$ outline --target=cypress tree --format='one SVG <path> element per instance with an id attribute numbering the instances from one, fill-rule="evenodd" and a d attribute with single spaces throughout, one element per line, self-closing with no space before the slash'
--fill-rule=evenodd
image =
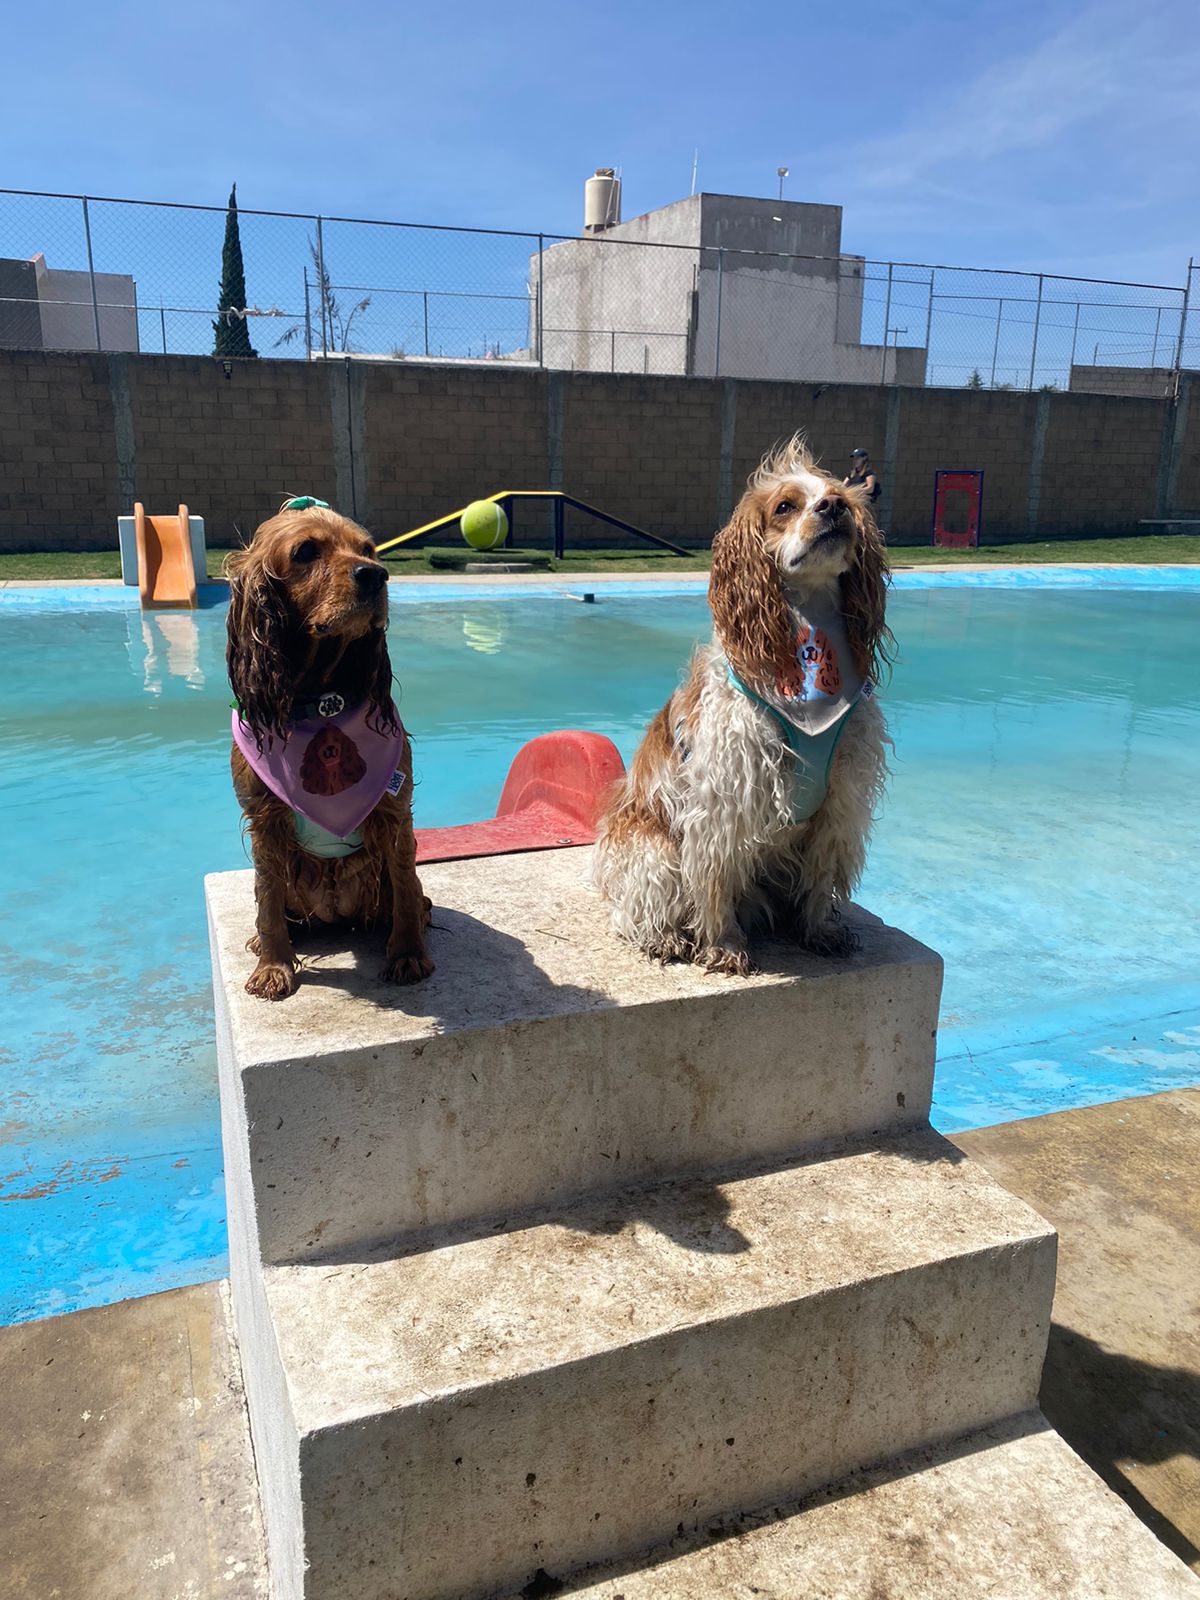
<path id="1" fill-rule="evenodd" d="M 252 358 L 258 354 L 250 344 L 247 322 L 243 315 L 225 315 L 232 309 L 241 314 L 246 305 L 245 273 L 240 238 L 236 198 L 236 183 L 229 197 L 222 257 L 222 275 L 219 289 L 218 318 L 213 324 L 215 338 L 214 356 Z"/>

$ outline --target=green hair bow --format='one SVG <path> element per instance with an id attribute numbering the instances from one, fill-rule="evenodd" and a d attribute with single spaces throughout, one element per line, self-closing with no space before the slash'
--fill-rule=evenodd
<path id="1" fill-rule="evenodd" d="M 314 507 L 329 509 L 329 503 L 321 499 L 310 496 L 299 496 L 286 501 L 283 509 L 300 511 Z"/>

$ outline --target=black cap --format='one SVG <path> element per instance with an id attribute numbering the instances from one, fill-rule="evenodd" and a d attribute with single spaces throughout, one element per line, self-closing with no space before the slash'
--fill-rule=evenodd
<path id="1" fill-rule="evenodd" d="M 850 453 L 851 457 L 867 457 L 868 453 L 866 450 L 860 447 L 855 447 Z"/>

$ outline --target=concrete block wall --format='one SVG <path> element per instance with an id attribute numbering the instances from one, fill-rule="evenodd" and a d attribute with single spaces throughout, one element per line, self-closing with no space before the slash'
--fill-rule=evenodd
<path id="1" fill-rule="evenodd" d="M 1163 496 L 1166 503 L 1164 510 L 1176 511 L 1200 508 L 1200 393 L 1196 392 L 1195 377 L 1185 378 L 1175 419 L 1175 445 L 1170 455 L 1168 472 L 1164 475 Z"/>
<path id="2" fill-rule="evenodd" d="M 0 550 L 116 548 L 116 515 L 132 508 L 120 502 L 115 422 L 107 366 L 103 358 L 5 351 L 0 352 Z"/>
<path id="3" fill-rule="evenodd" d="M 892 496 L 891 516 L 882 519 L 889 532 L 915 542 L 930 542 L 934 472 L 940 468 L 983 468 L 983 513 L 985 536 L 1025 537 L 1037 396 L 994 392 L 907 389 L 899 393 L 900 440 L 894 463 L 883 461 L 883 452 L 876 453 Z"/>
<path id="4" fill-rule="evenodd" d="M 548 374 L 541 372 L 406 366 L 400 362 L 351 365 L 350 383 L 361 383 L 364 438 L 356 439 L 356 454 L 366 456 L 367 517 L 376 533 L 398 534 L 502 488 L 533 489 L 550 487 L 547 408 Z"/>
<path id="5" fill-rule="evenodd" d="M 868 448 L 878 463 L 883 463 L 889 391 L 877 386 L 860 387 L 855 385 L 736 382 L 735 387 L 736 412 L 731 463 L 731 504 L 739 495 L 747 477 L 769 446 L 799 430 L 805 433 L 815 454 L 828 469 L 842 475 L 848 468 L 849 451 L 859 446 Z"/>
<path id="6" fill-rule="evenodd" d="M 136 496 L 149 507 L 173 506 L 181 499 L 205 519 L 207 543 L 217 546 L 233 542 L 238 529 L 248 534 L 289 495 L 311 494 L 337 503 L 332 407 L 327 385 L 312 384 L 304 365 L 282 361 L 238 361 L 227 378 L 221 361 L 196 356 L 124 362 L 132 423 L 132 475 Z"/>
<path id="7" fill-rule="evenodd" d="M 1060 405 L 1051 396 L 1045 438 L 1038 517 L 1038 531 L 1052 536 L 1089 524 L 1135 527 L 1139 518 L 1160 515 L 1155 506 L 1160 471 L 1163 464 L 1164 428 L 1170 429 L 1171 408 L 1161 400 L 1094 395 L 1070 395 L 1070 405 Z"/>
<path id="8" fill-rule="evenodd" d="M 884 478 L 881 520 L 894 544 L 928 542 L 936 467 L 984 469 L 984 538 L 990 543 L 1069 533 L 1136 533 L 1139 520 L 1200 508 L 1200 402 L 1192 404 L 1193 375 L 1184 375 L 1179 399 L 777 382 L 386 363 L 261 360 L 226 364 L 213 358 L 0 351 L 0 550 L 112 549 L 117 519 L 137 498 L 157 509 L 184 501 L 205 518 L 209 546 L 235 544 L 292 493 L 314 493 L 365 521 L 378 536 L 392 536 L 500 488 L 560 488 L 673 540 L 703 545 L 722 523 L 762 451 L 800 429 L 829 468 L 840 472 L 855 444 L 869 448 Z M 572 542 L 617 543 L 623 536 L 588 519 L 568 520 Z M 527 506 L 519 512 L 518 540 L 548 537 L 548 514 Z"/>
<path id="9" fill-rule="evenodd" d="M 723 516 L 720 491 L 722 385 L 720 381 L 596 374 L 554 375 L 562 393 L 561 482 L 555 485 L 623 519 L 674 540 L 692 540 L 706 529 L 710 536 Z M 567 530 L 591 541 L 604 531 L 593 519 L 571 517 Z"/>

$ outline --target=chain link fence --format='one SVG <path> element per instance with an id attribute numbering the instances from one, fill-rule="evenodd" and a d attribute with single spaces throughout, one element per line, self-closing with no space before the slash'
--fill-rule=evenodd
<path id="1" fill-rule="evenodd" d="M 1016 272 L 641 242 L 608 234 L 578 238 L 237 210 L 246 304 L 221 305 L 222 257 L 228 209 L 0 190 L 0 348 L 220 355 L 220 324 L 244 321 L 251 349 L 260 356 L 321 360 L 348 356 L 415 362 L 500 362 L 587 371 L 1025 390 L 1049 389 L 1156 396 L 1173 393 L 1179 370 L 1200 359 L 1200 334 L 1189 323 L 1191 266 L 1184 286 L 1147 285 Z"/>

